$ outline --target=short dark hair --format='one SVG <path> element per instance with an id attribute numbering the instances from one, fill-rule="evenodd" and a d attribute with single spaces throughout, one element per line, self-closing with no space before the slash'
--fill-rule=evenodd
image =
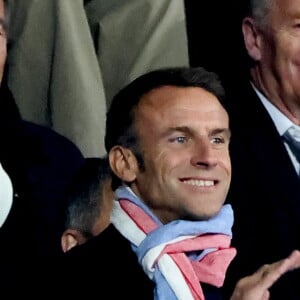
<path id="1" fill-rule="evenodd" d="M 135 109 L 142 97 L 144 95 L 154 89 L 164 86 L 189 87 L 198 87 L 202 88 L 216 96 L 220 102 L 224 107 L 225 97 L 225 92 L 220 80 L 216 73 L 208 71 L 201 67 L 172 67 L 168 68 L 163 68 L 151 71 L 137 78 L 122 89 L 116 94 L 112 101 L 106 116 L 106 124 L 105 145 L 107 154 L 113 146 L 120 145 L 132 150 L 137 157 L 140 167 L 143 162 L 138 144 L 138 137 L 135 132 L 134 127 Z M 113 188 L 115 189 L 116 185 L 120 184 L 120 180 L 117 180 L 116 176 L 112 175 L 113 179 Z"/>
<path id="2" fill-rule="evenodd" d="M 163 86 L 190 87 L 200 87 L 215 95 L 222 104 L 224 104 L 225 92 L 218 76 L 214 73 L 208 71 L 201 67 L 194 68 L 186 67 L 174 67 L 172 68 L 158 69 L 145 74 L 137 78 L 125 87 L 113 98 L 109 109 L 106 116 L 106 126 L 105 145 L 107 153 L 115 145 L 132 146 L 136 141 L 136 137 L 132 135 L 132 125 L 134 121 L 134 109 L 141 99 L 143 95 L 156 88 Z"/>
<path id="3" fill-rule="evenodd" d="M 102 196 L 104 179 L 110 178 L 110 174 L 111 174 L 107 157 L 101 158 L 86 158 L 85 163 L 73 180 L 67 196 L 68 201 L 66 213 L 65 229 L 75 229 L 79 231 L 87 238 L 92 237 L 92 228 L 98 218 L 99 217 L 102 205 Z"/>

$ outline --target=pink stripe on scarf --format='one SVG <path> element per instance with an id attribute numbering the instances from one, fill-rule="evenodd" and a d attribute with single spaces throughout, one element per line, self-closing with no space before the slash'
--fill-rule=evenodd
<path id="1" fill-rule="evenodd" d="M 224 281 L 227 268 L 230 263 L 236 254 L 236 250 L 234 248 L 230 248 L 231 237 L 221 234 L 207 234 L 187 239 L 167 245 L 160 254 L 157 260 L 164 254 L 170 255 L 181 271 L 195 299 L 204 299 L 204 297 L 200 282 L 204 282 L 218 287 L 222 286 Z M 140 208 L 130 201 L 123 199 L 119 199 L 120 206 L 130 217 L 144 233 L 148 233 L 157 228 L 158 225 Z M 200 261 L 192 261 L 187 257 L 186 253 L 192 251 L 200 251 L 209 248 L 217 248 L 200 259 Z"/>
<path id="2" fill-rule="evenodd" d="M 148 214 L 138 207 L 133 203 L 132 202 L 125 199 L 119 199 L 119 203 L 122 208 L 130 217 L 144 233 L 148 233 L 157 228 L 157 224 L 150 218 Z"/>

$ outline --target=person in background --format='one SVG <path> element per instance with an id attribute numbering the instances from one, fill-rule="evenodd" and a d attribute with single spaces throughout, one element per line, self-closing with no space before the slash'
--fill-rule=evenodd
<path id="1" fill-rule="evenodd" d="M 7 39 L 9 28 L 9 16 L 7 6 L 8 1 L 0 0 L 0 79 L 1 83 L 0 90 L 0 163 L 11 184 L 13 196 L 12 203 L 5 207 L 2 199 L 0 199 L 0 210 L 6 209 L 5 218 L 0 229 L 0 273 L 1 287 L 10 291 L 14 289 L 14 284 L 19 277 L 22 281 L 27 275 L 28 268 L 35 260 L 44 257 L 61 255 L 60 238 L 64 224 L 65 193 L 73 177 L 84 163 L 84 159 L 78 148 L 66 138 L 47 128 L 22 120 L 17 107 L 11 94 L 6 81 L 6 65 Z"/>
<path id="2" fill-rule="evenodd" d="M 115 198 L 110 219 L 111 224 L 97 236 L 67 251 L 61 264 L 62 272 L 55 266 L 56 273 L 63 275 L 56 277 L 55 285 L 51 279 L 51 287 L 56 286 L 59 292 L 69 294 L 84 291 L 86 297 L 93 296 L 94 290 L 87 287 L 97 287 L 100 295 L 108 295 L 112 299 L 204 299 L 208 300 L 221 299 L 221 289 L 228 266 L 237 252 L 230 245 L 233 214 L 230 204 L 224 204 L 231 180 L 231 166 L 229 152 L 230 131 L 228 114 L 223 106 L 225 95 L 223 88 L 216 75 L 201 68 L 177 68 L 156 70 L 142 75 L 125 87 L 114 97 L 107 114 L 105 143 L 112 172 L 112 186 L 115 192 Z M 264 266 L 253 275 L 239 282 L 232 299 L 252 299 L 259 300 L 266 296 L 269 286 L 285 272 L 300 265 L 300 251 L 295 251 L 287 258 L 271 265 Z M 110 288 L 113 282 L 123 283 L 120 287 Z M 49 270 L 42 268 L 46 274 L 52 274 Z M 78 287 L 70 290 L 70 285 Z M 97 269 L 97 277 L 93 271 Z"/>
<path id="3" fill-rule="evenodd" d="M 237 249 L 237 256 L 229 268 L 225 283 L 228 297 L 235 286 L 237 279 L 252 273 L 263 263 L 270 263 L 288 255 L 294 249 L 300 249 L 300 183 L 299 179 L 300 163 L 299 159 L 300 147 L 296 152 L 292 145 L 285 139 L 285 134 L 290 127 L 295 131 L 300 129 L 300 28 L 299 24 L 300 6 L 300 0 L 249 0 L 249 9 L 242 22 L 242 30 L 244 42 L 249 58 L 248 65 L 248 76 L 235 76 L 233 84 L 226 87 L 228 101 L 227 105 L 232 133 L 230 147 L 233 175 L 227 199 L 232 206 L 235 213 L 235 220 L 233 228 L 233 244 Z M 271 300 L 286 299 L 291 300 L 300 299 L 300 272 L 297 270 L 286 275 L 271 288 Z"/>
<path id="4" fill-rule="evenodd" d="M 106 157 L 100 158 L 86 158 L 85 163 L 73 181 L 68 196 L 69 201 L 67 206 L 65 228 L 61 238 L 61 245 L 64 252 L 65 252 L 77 245 L 83 244 L 89 239 L 97 235 L 104 230 L 110 221 L 110 214 L 112 207 L 112 202 L 114 198 L 114 194 L 111 187 L 111 179 L 109 165 L 108 161 Z"/>
<path id="5" fill-rule="evenodd" d="M 11 26 L 8 59 L 8 83 L 22 116 L 28 120 L 51 128 L 73 141 L 79 148 L 85 157 L 97 157 L 105 155 L 104 141 L 105 125 L 105 115 L 112 97 L 119 89 L 133 78 L 153 68 L 177 65 L 188 65 L 189 61 L 186 29 L 184 0 L 132 0 L 128 1 L 112 0 L 45 0 L 41 1 L 31 0 L 9 0 L 13 22 Z"/>

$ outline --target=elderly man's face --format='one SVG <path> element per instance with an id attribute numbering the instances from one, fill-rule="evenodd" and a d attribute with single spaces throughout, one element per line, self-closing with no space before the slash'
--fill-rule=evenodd
<path id="1" fill-rule="evenodd" d="M 0 83 L 1 81 L 3 76 L 3 72 L 7 54 L 7 30 L 5 22 L 4 4 L 4 0 L 0 0 Z"/>

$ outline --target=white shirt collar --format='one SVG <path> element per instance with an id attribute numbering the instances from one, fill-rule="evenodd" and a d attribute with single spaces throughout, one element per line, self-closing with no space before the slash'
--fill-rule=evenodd
<path id="1" fill-rule="evenodd" d="M 280 135 L 283 135 L 286 130 L 290 127 L 293 126 L 299 129 L 300 131 L 300 127 L 296 125 L 289 119 L 275 106 L 269 101 L 267 99 L 254 85 L 251 81 L 251 84 L 256 93 L 272 119 Z"/>
<path id="2" fill-rule="evenodd" d="M 2 226 L 6 219 L 8 215 L 12 205 L 13 197 L 13 189 L 11 181 L 9 177 L 2 167 L 1 163 L 0 165 L 0 227 Z"/>

